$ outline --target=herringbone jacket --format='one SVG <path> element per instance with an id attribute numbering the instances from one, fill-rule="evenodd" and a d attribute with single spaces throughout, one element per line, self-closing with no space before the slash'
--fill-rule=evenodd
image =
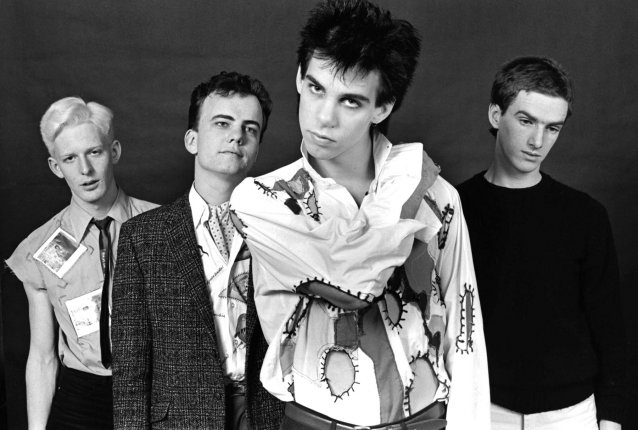
<path id="1" fill-rule="evenodd" d="M 122 226 L 119 242 L 117 263 L 114 276 L 112 324 L 114 419 L 116 429 L 224 429 L 226 408 L 223 370 L 217 347 L 214 320 L 203 267 L 197 244 L 187 193 L 173 203 L 145 213 L 130 220 Z M 246 378 L 248 382 L 246 397 L 248 419 L 253 429 L 278 429 L 284 405 L 264 390 L 259 380 L 259 373 L 267 345 L 263 337 L 255 309 L 251 284 L 248 297 Z"/>

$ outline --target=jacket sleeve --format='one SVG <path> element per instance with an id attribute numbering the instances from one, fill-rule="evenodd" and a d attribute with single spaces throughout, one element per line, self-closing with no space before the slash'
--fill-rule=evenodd
<path id="1" fill-rule="evenodd" d="M 581 266 L 581 272 L 583 301 L 596 352 L 598 356 L 599 368 L 595 391 L 596 405 L 600 419 L 621 423 L 624 412 L 624 383 L 626 364 L 626 342 L 622 314 L 618 263 L 609 219 L 606 210 L 596 202 L 590 212 L 592 219 L 589 224 L 585 256 Z"/>
<path id="2" fill-rule="evenodd" d="M 114 429 L 143 429 L 150 428 L 150 423 L 151 333 L 148 315 L 144 274 L 139 262 L 135 240 L 136 232 L 132 223 L 128 222 L 122 226 L 119 242 L 112 297 L 113 301 L 112 322 Z"/>
<path id="3" fill-rule="evenodd" d="M 441 179 L 431 191 L 435 194 L 433 199 L 441 212 L 442 227 L 438 235 L 429 246 L 434 255 L 438 255 L 435 263 L 446 308 L 446 329 L 443 345 L 446 369 L 451 380 L 447 412 L 448 430 L 463 430 L 467 429 L 490 430 L 490 400 L 487 361 L 482 316 L 472 258 L 469 236 L 458 193 L 451 185 Z"/>

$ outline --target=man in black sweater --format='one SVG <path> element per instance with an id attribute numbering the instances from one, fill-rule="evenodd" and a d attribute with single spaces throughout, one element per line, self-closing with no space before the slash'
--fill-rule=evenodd
<path id="1" fill-rule="evenodd" d="M 496 141 L 492 166 L 458 186 L 469 229 L 482 306 L 489 365 L 493 429 L 598 429 L 620 429 L 623 410 L 624 349 L 625 341 L 621 312 L 617 260 L 609 221 L 605 208 L 588 195 L 562 184 L 540 171 L 541 163 L 550 151 L 572 109 L 572 83 L 562 67 L 550 58 L 522 57 L 506 63 L 497 73 L 493 84 L 488 114 Z"/>

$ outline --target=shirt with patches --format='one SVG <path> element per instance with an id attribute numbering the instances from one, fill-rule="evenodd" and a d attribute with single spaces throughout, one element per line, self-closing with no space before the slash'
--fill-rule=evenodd
<path id="1" fill-rule="evenodd" d="M 489 393 L 482 324 L 468 236 L 456 190 L 438 176 L 422 201 L 414 220 L 400 218 L 401 209 L 421 179 L 422 144 L 392 145 L 383 135 L 377 135 L 372 146 L 376 176 L 359 208 L 346 189 L 331 179 L 321 177 L 311 166 L 304 151 L 300 160 L 262 177 L 245 179 L 231 196 L 231 209 L 254 258 L 255 299 L 263 330 L 270 345 L 260 374 L 264 386 L 282 401 L 294 401 L 335 419 L 358 425 L 373 425 L 395 421 L 414 414 L 436 400 L 448 403 L 448 429 L 489 428 Z M 351 312 L 337 307 L 322 298 L 302 293 L 309 281 L 316 281 L 371 304 L 363 310 Z"/>

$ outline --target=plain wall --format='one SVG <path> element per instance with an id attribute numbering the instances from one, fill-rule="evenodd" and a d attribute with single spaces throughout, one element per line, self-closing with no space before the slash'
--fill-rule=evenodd
<path id="1" fill-rule="evenodd" d="M 183 146 L 190 92 L 195 85 L 222 70 L 235 70 L 261 78 L 271 94 L 275 107 L 254 174 L 260 174 L 298 158 L 300 136 L 296 114 L 295 74 L 298 33 L 314 1 L 137 0 L 132 2 L 63 0 L 0 1 L 0 188 L 1 196 L 0 257 L 5 260 L 22 239 L 69 203 L 70 195 L 65 183 L 52 175 L 47 166 L 47 154 L 38 132 L 39 119 L 51 102 L 74 94 L 110 106 L 116 115 L 116 136 L 123 144 L 123 158 L 117 169 L 118 181 L 132 196 L 167 204 L 186 191 L 192 181 L 193 161 Z M 383 1 L 379 3 L 392 9 L 395 17 L 408 19 L 419 29 L 424 46 L 413 84 L 400 111 L 391 120 L 389 136 L 392 141 L 421 141 L 448 181 L 457 183 L 489 166 L 494 140 L 488 133 L 487 110 L 492 76 L 499 65 L 517 55 L 546 55 L 559 60 L 571 74 L 576 84 L 574 111 L 543 169 L 560 181 L 587 192 L 608 207 L 620 260 L 624 309 L 631 345 L 629 360 L 635 363 L 638 319 L 632 309 L 637 300 L 638 254 L 637 132 L 638 94 L 638 6 L 631 0 L 608 1 L 428 0 Z M 3 282 L 1 299 L 8 420 L 10 429 L 26 428 L 24 373 L 29 337 L 27 301 L 20 284 Z M 638 396 L 636 370 L 630 369 L 633 404 Z M 635 409 L 626 429 L 638 428 Z M 543 256 L 533 263 L 542 268 Z M 542 352 L 542 339 L 538 339 L 538 351 Z"/>

